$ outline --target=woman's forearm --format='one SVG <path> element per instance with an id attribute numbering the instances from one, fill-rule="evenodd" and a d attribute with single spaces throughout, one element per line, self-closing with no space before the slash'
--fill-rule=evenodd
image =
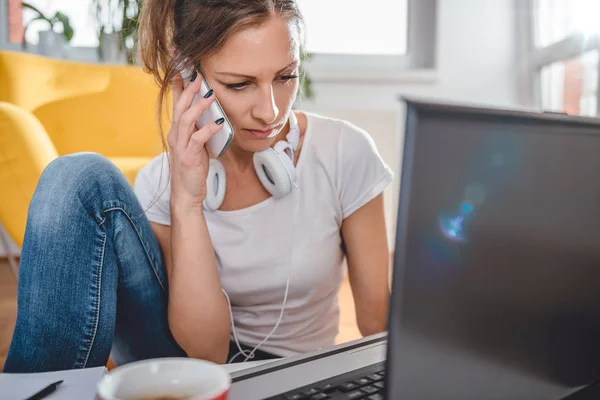
<path id="1" fill-rule="evenodd" d="M 190 357 L 206 359 L 218 363 L 225 363 L 228 352 L 231 325 L 228 306 L 222 290 L 216 264 L 216 259 L 202 208 L 171 201 L 171 262 L 168 268 L 169 284 L 169 324 L 175 339 Z"/>

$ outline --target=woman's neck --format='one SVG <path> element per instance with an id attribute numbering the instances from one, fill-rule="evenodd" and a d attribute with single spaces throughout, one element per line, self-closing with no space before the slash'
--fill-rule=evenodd
<path id="1" fill-rule="evenodd" d="M 240 147 L 233 141 L 225 153 L 221 157 L 222 161 L 230 167 L 228 169 L 240 172 L 244 172 L 253 167 L 253 157 L 254 153 L 246 150 Z"/>
<path id="2" fill-rule="evenodd" d="M 227 151 L 222 156 L 222 161 L 228 165 L 230 169 L 239 173 L 247 172 L 250 170 L 254 170 L 253 160 L 254 152 L 246 150 L 237 145 L 234 140 L 231 144 Z M 275 143 L 286 138 L 290 128 L 289 120 L 284 127 L 279 133 L 273 143 Z"/>

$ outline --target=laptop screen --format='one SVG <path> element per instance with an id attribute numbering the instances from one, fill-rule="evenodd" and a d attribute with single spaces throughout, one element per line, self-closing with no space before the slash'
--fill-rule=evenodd
<path id="1" fill-rule="evenodd" d="M 587 119 L 415 103 L 409 101 L 396 247 L 394 281 L 391 310 L 388 364 L 392 392 L 398 395 L 425 396 L 408 398 L 437 398 L 436 394 L 452 395 L 454 390 L 467 398 L 500 398 L 490 391 L 501 381 L 500 389 L 511 398 L 543 395 L 589 383 L 600 378 L 600 123 Z M 439 393 L 431 390 L 435 386 L 453 390 Z M 417 376 L 427 377 L 425 385 Z"/>

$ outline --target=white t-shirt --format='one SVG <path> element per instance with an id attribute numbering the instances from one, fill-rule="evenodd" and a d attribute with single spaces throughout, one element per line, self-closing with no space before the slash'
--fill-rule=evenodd
<path id="1" fill-rule="evenodd" d="M 288 276 L 291 271 L 288 296 L 282 320 L 276 331 L 259 349 L 284 357 L 334 345 L 339 323 L 338 293 L 344 275 L 340 228 L 343 220 L 383 191 L 393 178 L 393 173 L 380 156 L 372 139 L 366 132 L 347 122 L 305 112 L 307 124 L 303 145 L 297 164 L 298 187 L 291 194 L 279 199 L 272 197 L 248 208 L 232 211 L 204 211 L 216 256 L 222 286 L 231 300 L 235 330 L 241 343 L 254 347 L 269 334 L 279 319 Z M 158 156 L 140 171 L 135 181 L 135 191 L 150 221 L 170 226 L 168 164 L 166 156 Z M 202 312 L 202 304 L 198 304 L 198 312 Z"/>

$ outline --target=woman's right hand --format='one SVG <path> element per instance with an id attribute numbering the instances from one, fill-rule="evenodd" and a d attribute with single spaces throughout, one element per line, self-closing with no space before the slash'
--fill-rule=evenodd
<path id="1" fill-rule="evenodd" d="M 171 127 L 167 137 L 167 141 L 169 146 L 171 183 L 171 201 L 183 203 L 187 206 L 202 207 L 202 203 L 206 196 L 206 181 L 209 165 L 209 156 L 205 144 L 211 137 L 221 129 L 222 121 L 215 121 L 197 130 L 196 120 L 205 112 L 215 99 L 214 93 L 207 98 L 200 98 L 195 104 L 191 104 L 201 86 L 202 78 L 198 73 L 193 74 L 197 77 L 184 88 L 181 74 L 178 72 L 172 83 L 173 101 L 173 115 Z"/>

